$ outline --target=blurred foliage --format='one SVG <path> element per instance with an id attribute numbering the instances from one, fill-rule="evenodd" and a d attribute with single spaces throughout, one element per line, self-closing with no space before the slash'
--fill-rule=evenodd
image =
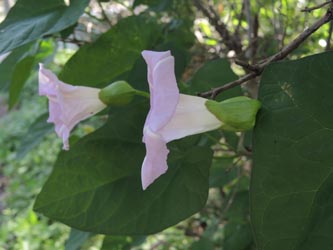
<path id="1" fill-rule="evenodd" d="M 70 1 L 69 7 L 61 0 L 45 0 L 42 5 L 30 0 L 19 0 L 0 27 L 6 31 L 0 38 L 0 51 L 12 51 L 0 60 L 0 73 L 0 210 L 1 214 L 0 249 L 23 250 L 63 249 L 68 250 L 126 250 L 167 250 L 198 249 L 251 250 L 255 248 L 250 221 L 249 200 L 249 190 L 252 161 L 251 157 L 252 145 L 251 133 L 231 133 L 213 132 L 179 142 L 179 148 L 184 149 L 194 144 L 213 148 L 214 153 L 209 180 L 209 196 L 206 206 L 193 216 L 157 234 L 146 236 L 107 236 L 78 231 L 32 211 L 32 204 L 52 171 L 52 167 L 61 148 L 60 142 L 45 121 L 47 108 L 45 99 L 37 96 L 37 65 L 40 61 L 59 74 L 61 79 L 72 84 L 102 87 L 116 79 L 125 79 L 138 89 L 147 89 L 145 65 L 140 55 L 142 49 L 171 50 L 176 60 L 176 73 L 182 92 L 196 94 L 235 80 L 247 70 L 235 64 L 235 58 L 254 63 L 274 54 L 325 13 L 326 7 L 308 13 L 299 11 L 307 6 L 308 1 L 294 0 L 267 1 L 225 0 L 203 1 L 202 6 L 207 9 L 224 24 L 231 38 L 243 45 L 240 52 L 227 46 L 226 37 L 221 36 L 210 20 L 194 3 L 199 1 L 179 0 L 91 1 L 87 7 L 88 1 Z M 300 47 L 289 55 L 288 59 L 295 59 L 329 49 L 329 24 L 318 30 Z M 79 125 L 71 139 L 72 144 L 80 138 L 98 129 L 107 120 L 103 114 Z M 247 85 L 227 91 L 218 98 L 223 99 L 243 94 L 257 97 L 258 81 L 252 81 Z M 311 0 L 311 6 L 323 2 Z M 34 3 L 34 8 L 25 8 L 29 3 Z M 14 26 L 25 23 L 29 25 Z"/>

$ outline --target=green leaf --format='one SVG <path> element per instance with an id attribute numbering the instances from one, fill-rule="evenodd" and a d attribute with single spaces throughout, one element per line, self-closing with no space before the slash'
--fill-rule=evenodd
<path id="1" fill-rule="evenodd" d="M 225 237 L 225 238 L 223 242 L 223 249 L 226 250 L 247 250 L 254 249 L 250 247 L 253 245 L 253 239 L 251 227 L 250 223 L 241 223 L 229 222 L 225 227 L 225 233 L 224 231 Z"/>
<path id="2" fill-rule="evenodd" d="M 17 159 L 21 159 L 29 152 L 34 148 L 39 145 L 42 140 L 43 140 L 45 136 L 53 131 L 53 124 L 49 123 L 46 122 L 47 118 L 48 118 L 48 114 L 44 114 L 40 116 L 36 119 L 36 120 L 30 127 L 28 130 L 27 135 L 23 136 L 16 155 Z"/>
<path id="3" fill-rule="evenodd" d="M 34 43 L 30 50 L 23 54 L 20 61 L 17 61 L 15 65 L 12 65 L 13 70 L 8 70 L 11 74 L 7 76 L 12 78 L 10 80 L 9 95 L 9 109 L 13 108 L 15 104 L 19 101 L 19 98 L 24 86 L 28 81 L 29 79 L 34 80 L 30 78 L 32 70 L 33 70 L 37 63 L 37 62 L 41 62 L 45 60 L 49 60 L 53 56 L 54 46 L 54 42 L 50 39 L 48 40 L 43 40 L 38 43 Z M 29 46 L 32 44 L 23 46 L 24 47 Z"/>
<path id="4" fill-rule="evenodd" d="M 225 214 L 226 219 L 227 223 L 224 228 L 223 249 L 228 250 L 243 250 L 252 249 L 251 247 L 253 244 L 253 239 L 251 227 L 249 219 L 249 194 L 248 189 L 243 191 L 237 192 L 235 196 L 232 200 L 232 205 Z M 232 192 L 229 196 L 233 196 Z"/>
<path id="5" fill-rule="evenodd" d="M 18 63 L 27 56 L 29 55 L 32 44 L 28 44 L 23 46 L 12 51 L 0 64 L 0 90 L 5 90 L 9 87 L 15 68 L 16 64 Z"/>
<path id="6" fill-rule="evenodd" d="M 209 239 L 205 237 L 202 237 L 201 239 L 195 242 L 190 246 L 189 250 L 214 250 L 214 246 L 213 242 Z"/>
<path id="7" fill-rule="evenodd" d="M 192 94 L 196 94 L 202 92 L 208 91 L 215 87 L 222 86 L 227 83 L 238 79 L 237 75 L 231 70 L 229 60 L 222 58 L 224 59 L 219 59 L 207 62 L 196 72 L 192 78 L 188 83 L 189 87 L 189 92 Z M 239 86 L 228 90 L 219 95 L 217 99 L 219 101 L 223 100 L 237 96 L 242 95 L 241 89 Z"/>
<path id="8" fill-rule="evenodd" d="M 145 241 L 146 237 L 144 236 L 136 236 L 132 237 L 126 236 L 106 236 L 103 241 L 103 244 L 101 250 L 131 250 L 133 246 L 140 245 Z"/>
<path id="9" fill-rule="evenodd" d="M 174 18 L 166 25 L 164 33 L 164 43 L 167 44 L 173 44 L 187 49 L 187 54 L 189 49 L 193 46 L 196 40 L 196 38 L 192 31 L 193 23 L 194 20 L 187 20 Z"/>
<path id="10" fill-rule="evenodd" d="M 148 19 L 141 16 L 132 16 L 121 20 L 107 32 L 102 35 L 95 43 L 84 46 L 68 61 L 60 75 L 60 79 L 70 84 L 97 87 L 104 87 L 121 75 L 131 70 L 136 61 L 141 55 L 142 50 L 150 48 L 158 38 L 161 31 L 153 18 Z"/>
<path id="11" fill-rule="evenodd" d="M 232 199 L 232 204 L 230 208 L 225 212 L 225 216 L 228 220 L 230 222 L 236 222 L 240 223 L 245 222 L 248 220 L 249 210 L 249 194 L 248 189 L 246 190 L 240 191 L 235 194 L 231 193 L 228 195 L 231 196 L 235 195 Z M 237 181 L 241 181 L 241 177 L 240 179 Z"/>
<path id="12" fill-rule="evenodd" d="M 35 57 L 31 56 L 27 56 L 17 64 L 13 73 L 13 77 L 11 82 L 9 96 L 9 108 L 11 109 L 17 102 L 19 98 L 21 92 L 25 83 L 28 79 L 30 75 L 32 69 L 35 63 Z"/>
<path id="13" fill-rule="evenodd" d="M 93 234 L 89 232 L 85 232 L 72 228 L 68 239 L 66 242 L 65 246 L 65 250 L 80 250 L 82 245 L 86 242 L 88 238 L 90 238 Z"/>
<path id="14" fill-rule="evenodd" d="M 263 107 L 258 116 L 254 134 L 254 166 L 252 174 L 251 197 L 251 216 L 258 249 L 263 250 L 292 249 L 297 250 L 311 250 L 316 249 L 327 250 L 332 248 L 333 242 L 331 235 L 333 228 L 333 160 L 332 156 L 333 148 L 333 118 L 332 113 L 333 105 L 332 90 L 333 53 L 329 52 L 308 57 L 300 60 L 276 63 L 268 67 L 263 74 L 260 87 L 259 99 L 262 101 Z"/>
<path id="15" fill-rule="evenodd" d="M 210 187 L 222 187 L 237 177 L 237 168 L 233 166 L 233 158 L 229 157 L 231 158 L 218 158 L 213 160 L 212 166 L 210 170 Z"/>
<path id="16" fill-rule="evenodd" d="M 124 76 L 119 79 L 126 79 L 134 88 L 139 89 L 145 91 L 149 91 L 149 87 L 147 79 L 147 65 L 142 56 L 140 56 L 133 65 L 132 69 L 128 72 L 128 76 Z M 187 65 L 188 57 L 189 57 L 187 49 L 182 46 L 178 46 L 171 42 L 169 43 L 157 46 L 154 50 L 161 51 L 170 50 L 175 59 L 175 74 L 178 81 L 182 76 Z"/>
<path id="17" fill-rule="evenodd" d="M 240 139 L 238 135 L 234 132 L 227 131 L 223 131 L 223 135 L 225 139 L 227 144 L 229 145 L 232 150 L 237 151 L 238 146 L 239 142 L 239 138 Z"/>
<path id="18" fill-rule="evenodd" d="M 35 210 L 44 214 L 49 217 L 81 230 L 98 233 L 118 235 L 149 234 L 157 232 L 177 223 L 200 210 L 206 202 L 208 191 L 208 178 L 212 155 L 211 148 L 193 145 L 182 148 L 183 141 L 191 140 L 191 138 L 173 142 L 168 145 L 170 152 L 168 159 L 169 170 L 145 191 L 142 190 L 140 172 L 145 153 L 145 147 L 142 141 L 142 130 L 148 107 L 146 100 L 144 103 L 135 103 L 130 106 L 112 110 L 110 119 L 104 127 L 85 137 L 73 146 L 69 152 L 62 152 L 54 166 L 54 170 L 38 196 L 35 205 Z"/>
<path id="19" fill-rule="evenodd" d="M 156 11 L 163 11 L 169 8 L 172 4 L 173 0 L 135 0 L 133 4 L 133 6 L 134 8 L 142 4 L 145 5 L 149 6 L 152 9 Z"/>
<path id="20" fill-rule="evenodd" d="M 116 236 L 106 236 L 103 241 L 103 244 L 101 250 L 130 250 L 131 248 L 131 239 L 130 237 Z"/>
<path id="21" fill-rule="evenodd" d="M 163 51 L 170 50 L 172 55 L 175 59 L 175 74 L 177 79 L 181 78 L 187 66 L 188 62 L 190 58 L 188 51 L 189 48 L 184 46 L 185 45 L 178 45 L 174 42 L 173 41 L 158 46 L 153 50 L 159 51 Z"/>
<path id="22" fill-rule="evenodd" d="M 41 1 L 29 0 L 18 0 L 8 14 L 5 20 L 0 25 L 0 54 L 7 52 L 44 36 L 59 32 L 74 24 L 83 12 L 90 1 L 88 0 L 70 0 L 70 6 L 66 6 L 63 0 L 45 0 Z"/>

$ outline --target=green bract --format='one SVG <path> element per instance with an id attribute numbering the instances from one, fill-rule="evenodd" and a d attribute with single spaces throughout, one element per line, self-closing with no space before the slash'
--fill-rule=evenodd
<path id="1" fill-rule="evenodd" d="M 140 91 L 135 89 L 129 84 L 125 81 L 117 81 L 113 83 L 102 89 L 99 93 L 99 98 L 104 104 L 109 105 L 117 106 L 126 105 L 130 103 L 133 99 L 134 95 L 138 95 L 143 96 L 149 98 L 149 94 L 143 91 Z"/>
<path id="2" fill-rule="evenodd" d="M 124 81 L 118 81 L 113 83 L 102 89 L 99 93 L 99 97 L 101 101 L 107 105 L 124 105 L 129 104 L 132 100 L 136 92 L 136 90 L 126 82 Z"/>
<path id="3" fill-rule="evenodd" d="M 217 102 L 209 99 L 206 103 L 206 106 L 211 113 L 212 113 L 223 123 L 221 127 L 225 130 L 230 131 L 244 131 L 249 130 L 254 127 L 257 111 L 260 109 L 261 105 L 259 101 L 254 99 L 249 98 L 244 96 L 232 98 L 221 102 Z"/>

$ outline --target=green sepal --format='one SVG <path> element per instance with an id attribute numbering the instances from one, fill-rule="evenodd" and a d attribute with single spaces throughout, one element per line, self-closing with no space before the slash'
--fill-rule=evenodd
<path id="1" fill-rule="evenodd" d="M 227 131 L 245 131 L 254 128 L 256 115 L 262 104 L 258 100 L 252 99 L 244 96 L 240 96 L 234 98 L 228 99 L 221 102 L 217 102 L 212 100 L 207 100 L 206 105 L 207 109 L 219 119 L 222 123 L 221 128 Z"/>
<path id="2" fill-rule="evenodd" d="M 139 95 L 149 97 L 149 94 L 135 89 L 129 84 L 125 81 L 116 81 L 104 88 L 99 92 L 99 98 L 104 104 L 109 105 L 119 106 L 128 104 L 133 100 L 134 96 L 135 95 Z"/>

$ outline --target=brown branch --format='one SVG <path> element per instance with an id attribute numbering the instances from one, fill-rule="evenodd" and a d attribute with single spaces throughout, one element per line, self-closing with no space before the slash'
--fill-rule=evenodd
<path id="1" fill-rule="evenodd" d="M 237 167 L 237 182 L 235 186 L 233 188 L 232 192 L 229 197 L 228 200 L 224 201 L 226 202 L 226 206 L 223 209 L 221 214 L 223 215 L 221 216 L 225 216 L 227 212 L 230 208 L 235 198 L 238 191 L 239 191 L 240 185 L 240 179 L 242 176 L 241 166 L 237 166 L 238 162 L 242 159 L 240 158 L 232 165 L 235 167 Z"/>
<path id="2" fill-rule="evenodd" d="M 331 41 L 333 29 L 333 21 L 330 21 L 329 32 L 328 36 L 326 40 L 326 46 L 325 51 L 329 51 L 331 48 Z"/>
<path id="3" fill-rule="evenodd" d="M 248 34 L 248 40 L 249 44 L 252 44 L 253 27 L 254 23 L 252 22 L 251 7 L 250 0 L 244 0 L 245 14 L 248 25 L 247 36 Z M 253 55 L 253 49 L 251 46 L 249 49 L 249 54 L 248 58 L 251 59 L 252 59 Z"/>
<path id="4" fill-rule="evenodd" d="M 221 21 L 219 16 L 211 6 L 207 8 L 205 7 L 201 1 L 202 0 L 193 0 L 194 5 L 207 17 L 209 21 L 215 28 L 221 37 L 223 42 L 229 50 L 234 50 L 237 54 L 241 53 L 242 49 L 242 45 L 240 44 L 239 40 L 230 35 L 230 33 L 226 25 Z"/>
<path id="5" fill-rule="evenodd" d="M 234 35 L 238 37 L 239 37 L 239 31 L 241 27 L 242 20 L 244 15 L 244 11 L 245 5 L 243 0 L 242 4 L 241 11 L 238 18 L 236 19 L 238 19 L 238 23 L 235 30 Z"/>
<path id="6" fill-rule="evenodd" d="M 256 71 L 250 73 L 242 77 L 235 81 L 226 84 L 222 86 L 218 87 L 206 92 L 200 93 L 199 96 L 204 97 L 210 97 L 213 99 L 219 94 L 226 90 L 242 84 L 247 81 L 253 79 L 261 74 L 266 66 L 273 62 L 275 62 L 283 59 L 302 44 L 307 38 L 322 26 L 333 19 L 332 13 L 332 9 L 329 9 L 325 15 L 321 19 L 317 20 L 314 24 L 304 31 L 290 43 L 280 50 L 279 52 L 272 56 L 257 64 L 252 66 Z"/>
<path id="7" fill-rule="evenodd" d="M 79 47 L 81 47 L 87 43 L 87 41 L 79 40 L 77 38 L 73 37 L 74 38 L 69 37 L 67 38 L 57 38 L 56 40 L 60 42 L 66 43 L 70 43 L 75 44 Z"/>
<path id="8" fill-rule="evenodd" d="M 217 95 L 229 89 L 242 84 L 243 83 L 248 81 L 249 80 L 254 78 L 259 75 L 259 71 L 258 73 L 254 72 L 252 72 L 242 77 L 237 80 L 226 84 L 220 87 L 215 88 L 210 91 L 198 94 L 200 95 L 198 96 L 205 97 L 210 97 L 213 99 L 215 99 Z"/>
<path id="9" fill-rule="evenodd" d="M 314 10 L 319 9 L 329 4 L 333 3 L 333 1 L 331 0 L 326 2 L 325 2 L 316 6 L 309 8 L 307 7 L 301 10 L 301 12 L 312 12 Z"/>
<path id="10" fill-rule="evenodd" d="M 254 17 L 253 37 L 252 44 L 253 49 L 252 54 L 253 52 L 253 56 L 252 60 L 254 60 L 256 56 L 258 48 L 258 40 L 259 24 L 259 16 L 257 12 Z"/>
<path id="11" fill-rule="evenodd" d="M 257 72 L 258 70 L 258 68 L 256 66 L 252 65 L 247 62 L 242 61 L 238 59 L 235 59 L 235 63 L 240 66 L 247 70 L 248 71 L 253 72 Z"/>

